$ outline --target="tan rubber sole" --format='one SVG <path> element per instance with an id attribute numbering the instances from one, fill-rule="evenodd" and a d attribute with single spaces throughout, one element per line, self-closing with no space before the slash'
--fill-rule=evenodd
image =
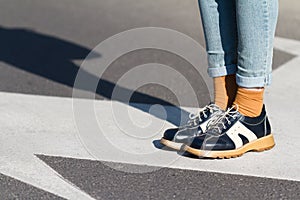
<path id="1" fill-rule="evenodd" d="M 267 150 L 272 149 L 275 145 L 275 143 L 274 138 L 272 134 L 269 135 L 251 142 L 238 149 L 233 150 L 221 151 L 206 151 L 197 149 L 187 146 L 184 147 L 184 150 L 190 153 L 199 157 L 212 158 L 222 158 L 220 159 L 227 158 L 233 158 L 241 156 L 245 153 L 251 151 L 261 152 Z"/>
<path id="2" fill-rule="evenodd" d="M 183 144 L 182 143 L 178 143 L 164 139 L 163 137 L 160 141 L 160 143 L 172 149 L 179 151 L 181 150 Z"/>

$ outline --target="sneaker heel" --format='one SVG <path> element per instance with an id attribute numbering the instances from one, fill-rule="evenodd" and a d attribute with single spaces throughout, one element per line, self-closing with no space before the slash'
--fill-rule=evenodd
<path id="1" fill-rule="evenodd" d="M 272 134 L 269 135 L 259 139 L 253 143 L 253 149 L 251 150 L 258 152 L 260 152 L 272 149 L 275 145 L 275 143 L 274 138 Z"/>

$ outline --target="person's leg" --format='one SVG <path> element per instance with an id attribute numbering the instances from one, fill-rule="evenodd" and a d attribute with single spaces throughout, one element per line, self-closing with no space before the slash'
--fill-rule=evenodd
<path id="1" fill-rule="evenodd" d="M 208 56 L 208 66 L 209 64 L 208 72 L 210 76 L 214 78 L 214 86 L 215 102 L 220 108 L 224 110 L 228 107 L 231 106 L 235 97 L 237 88 L 236 84 L 235 75 L 237 68 L 237 35 L 236 12 L 235 0 L 199 0 L 199 4 L 206 44 L 206 48 Z"/>
<path id="2" fill-rule="evenodd" d="M 238 90 L 234 104 L 237 104 L 241 113 L 246 116 L 253 117 L 260 115 L 263 105 L 263 99 L 264 87 L 271 83 L 272 62 L 273 52 L 273 42 L 274 38 L 278 12 L 278 0 L 236 0 L 237 29 L 238 29 L 238 68 L 236 77 L 237 77 Z"/>
<path id="3" fill-rule="evenodd" d="M 223 158 L 228 158 L 240 156 L 249 151 L 263 151 L 273 148 L 275 144 L 270 125 L 263 102 L 263 95 L 264 87 L 270 83 L 272 56 L 273 41 L 277 17 L 277 0 L 236 0 L 236 9 L 238 36 L 238 67 L 236 77 L 237 84 L 239 85 L 234 104 L 238 105 L 231 108 L 221 114 L 209 124 L 204 134 L 194 138 L 192 143 L 184 148 L 188 152 L 200 157 Z M 227 3 L 227 0 L 221 1 Z"/>
<path id="4" fill-rule="evenodd" d="M 210 121 L 222 111 L 219 109 L 226 110 L 228 106 L 231 106 L 235 97 L 237 85 L 235 76 L 237 64 L 237 32 L 235 12 L 235 0 L 199 0 L 199 4 L 201 12 L 203 27 L 205 35 L 209 67 L 208 72 L 210 76 L 214 78 L 214 94 L 215 92 L 214 104 L 210 104 L 205 107 L 197 114 L 190 119 L 187 124 L 181 127 L 165 130 L 161 143 L 173 149 L 180 150 L 182 144 L 187 143 L 189 144 L 196 135 L 201 135 L 206 131 L 207 125 Z"/>

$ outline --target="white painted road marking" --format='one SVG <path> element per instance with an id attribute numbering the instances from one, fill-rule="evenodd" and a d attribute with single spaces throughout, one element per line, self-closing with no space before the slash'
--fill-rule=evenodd
<path id="1" fill-rule="evenodd" d="M 66 198 L 69 199 L 92 199 L 80 190 L 66 182 L 57 175 L 56 172 L 49 167 L 43 162 L 33 155 L 39 153 L 47 153 L 51 155 L 62 155 L 75 158 L 80 157 L 90 158 L 79 142 L 75 137 L 75 128 L 71 114 L 72 107 L 69 101 L 64 101 L 66 99 L 29 96 L 19 94 L 1 93 L 0 106 L 0 111 L 1 115 L 0 122 L 0 128 L 1 132 L 0 137 L 0 173 L 13 177 L 24 182 Z"/>
<path id="2" fill-rule="evenodd" d="M 42 154 L 76 158 L 93 159 L 82 146 L 76 137 L 77 132 L 72 113 L 72 100 L 67 98 L 49 97 L 7 93 L 0 93 L 0 128 L 1 132 L 0 137 L 0 173 L 10 176 L 37 187 L 69 199 L 91 199 L 91 197 L 57 176 L 56 172 L 35 157 L 34 154 Z M 260 154 L 250 153 L 238 159 L 224 160 L 196 160 L 178 156 L 175 152 L 157 150 L 152 144 L 152 139 L 139 143 L 124 145 L 125 150 L 131 152 L 137 149 L 141 149 L 145 152 L 157 152 L 153 158 L 145 160 L 141 159 L 136 160 L 132 157 L 124 157 L 107 154 L 103 155 L 103 160 L 116 162 L 187 169 L 267 177 L 300 181 L 299 166 L 300 150 L 299 146 L 300 136 L 297 131 L 300 118 L 298 109 L 300 96 L 298 87 L 300 83 L 298 76 L 300 72 L 300 58 L 296 57 L 273 72 L 274 81 L 272 87 L 266 91 L 266 103 L 271 119 L 277 144 L 276 149 Z M 300 42 L 276 37 L 275 44 L 275 48 L 300 56 Z M 114 121 L 108 116 L 102 116 L 109 111 L 108 101 L 96 101 L 96 114 L 103 114 L 99 118 L 106 120 L 107 125 L 115 127 Z M 113 128 L 111 135 L 118 144 L 124 143 L 121 132 Z M 159 119 L 137 110 L 132 113 L 155 121 Z M 177 160 L 170 165 L 166 165 L 165 160 Z M 112 102 L 122 106 L 126 105 L 116 102 Z"/>

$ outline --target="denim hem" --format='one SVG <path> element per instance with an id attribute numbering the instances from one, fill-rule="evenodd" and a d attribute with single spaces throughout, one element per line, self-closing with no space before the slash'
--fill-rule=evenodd
<path id="1" fill-rule="evenodd" d="M 228 75 L 235 74 L 237 70 L 237 65 L 233 64 L 231 65 L 220 67 L 209 67 L 208 69 L 208 73 L 210 77 L 217 77 L 224 76 Z"/>
<path id="2" fill-rule="evenodd" d="M 238 86 L 243 87 L 251 88 L 256 87 L 262 87 L 269 86 L 271 83 L 272 78 L 272 74 L 271 73 L 265 76 L 255 77 L 248 77 L 242 76 L 238 74 L 236 74 L 236 81 Z"/>

